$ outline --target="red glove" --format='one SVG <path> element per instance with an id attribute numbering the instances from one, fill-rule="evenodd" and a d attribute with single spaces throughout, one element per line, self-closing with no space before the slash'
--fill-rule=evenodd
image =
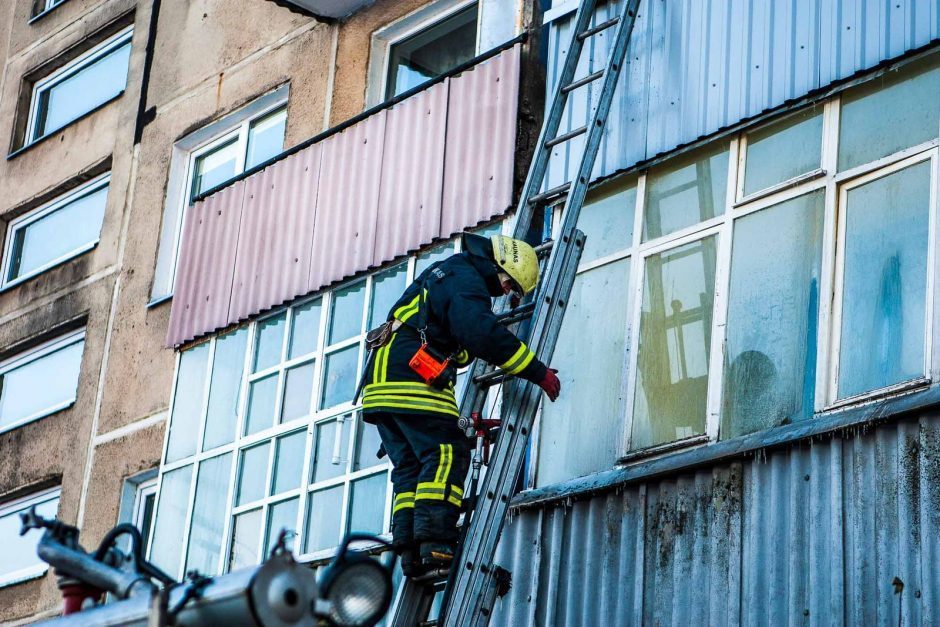
<path id="1" fill-rule="evenodd" d="M 543 390 L 552 402 L 556 400 L 560 392 L 561 386 L 560 381 L 556 375 L 558 371 L 557 369 L 547 368 L 544 376 L 541 382 L 538 383 L 539 387 Z"/>

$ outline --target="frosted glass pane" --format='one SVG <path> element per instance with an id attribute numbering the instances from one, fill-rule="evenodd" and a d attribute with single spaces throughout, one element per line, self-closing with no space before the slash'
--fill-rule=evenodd
<path id="1" fill-rule="evenodd" d="M 358 422 L 358 430 L 359 434 L 357 446 L 357 452 L 354 470 L 360 470 L 386 463 L 387 458 L 379 459 L 376 454 L 381 444 L 381 440 L 377 428 L 374 424 L 367 423 L 360 418 Z"/>
<path id="2" fill-rule="evenodd" d="M 405 290 L 407 264 L 401 264 L 377 275 L 373 282 L 372 301 L 370 305 L 368 328 L 374 328 L 385 321 L 392 307 Z"/>
<path id="3" fill-rule="evenodd" d="M 850 190 L 847 195 L 845 260 L 838 395 L 842 398 L 887 386 L 924 375 L 926 287 L 930 178 L 930 162 L 923 162 Z"/>
<path id="4" fill-rule="evenodd" d="M 843 97 L 840 122 L 838 167 L 840 171 L 870 162 L 903 149 L 937 138 L 940 125 L 940 69 L 934 60 L 934 67 L 925 69 L 924 64 L 896 73 L 890 73 L 851 91 Z"/>
<path id="5" fill-rule="evenodd" d="M 240 462 L 238 474 L 238 483 L 236 495 L 236 505 L 238 506 L 259 500 L 265 496 L 270 443 L 246 449 L 241 452 Z"/>
<path id="6" fill-rule="evenodd" d="M 200 462 L 190 532 L 188 554 L 185 571 L 196 570 L 205 575 L 218 575 L 225 518 L 220 513 L 225 511 L 230 477 L 232 454 L 229 453 Z"/>
<path id="7" fill-rule="evenodd" d="M 745 196 L 780 183 L 820 167 L 823 118 L 821 109 L 812 109 L 787 119 L 778 124 L 748 134 L 744 189 Z"/>
<path id="8" fill-rule="evenodd" d="M 47 566 L 38 556 L 36 552 L 42 533 L 32 531 L 24 535 L 20 535 L 21 523 L 20 513 L 26 513 L 31 505 L 26 505 L 21 509 L 8 512 L 0 517 L 0 536 L 3 540 L 4 551 L 3 556 L 0 560 L 0 579 L 11 577 L 16 577 L 18 573 L 26 576 L 31 569 L 43 569 Z M 59 501 L 59 495 L 54 495 L 48 500 L 36 504 L 36 512 L 41 516 L 48 518 L 56 517 Z"/>
<path id="9" fill-rule="evenodd" d="M 543 402 L 542 407 L 537 479 L 539 486 L 555 483 L 613 467 L 621 452 L 621 427 L 623 423 L 623 379 L 626 359 L 630 260 L 626 259 L 585 272 L 577 277 L 551 365 L 558 369 L 563 392 L 555 403 Z"/>
<path id="10" fill-rule="evenodd" d="M 358 380 L 359 373 L 357 369 L 357 365 L 359 350 L 359 343 L 352 346 L 335 352 L 326 357 L 325 363 L 320 408 L 324 409 L 348 402 L 352 400 Z"/>
<path id="11" fill-rule="evenodd" d="M 289 355 L 291 359 L 311 353 L 317 349 L 322 303 L 322 299 L 318 298 L 294 309 Z"/>
<path id="12" fill-rule="evenodd" d="M 247 412 L 245 426 L 245 435 L 249 435 L 273 426 L 274 422 L 278 375 L 274 374 L 253 382 L 249 385 Z"/>
<path id="13" fill-rule="evenodd" d="M 788 201 L 737 220 L 734 228 L 724 370 L 721 438 L 727 438 L 812 417 L 814 404 L 817 344 L 817 323 L 824 208 L 824 191 L 818 191 Z"/>
<path id="14" fill-rule="evenodd" d="M 235 436 L 239 398 L 243 376 L 248 331 L 246 327 L 222 336 L 217 340 L 210 384 L 209 399 L 203 450 L 208 450 L 233 441 Z"/>
<path id="15" fill-rule="evenodd" d="M 647 258 L 644 271 L 644 289 L 641 315 L 636 390 L 633 412 L 632 448 L 639 449 L 704 433 L 714 286 L 716 239 L 712 236 Z"/>
<path id="16" fill-rule="evenodd" d="M 150 557 L 150 561 L 169 574 L 177 575 L 181 565 L 185 524 L 192 474 L 192 464 L 163 474 L 154 526 Z"/>
<path id="17" fill-rule="evenodd" d="M 317 424 L 315 428 L 314 455 L 311 479 L 314 483 L 343 475 L 346 471 L 347 466 L 348 436 L 348 423 L 352 418 L 348 415 L 343 423 L 333 420 Z M 340 442 L 336 441 L 338 437 L 342 438 Z"/>
<path id="18" fill-rule="evenodd" d="M 233 521 L 232 544 L 230 551 L 230 557 L 229 570 L 232 571 L 257 564 L 260 557 L 259 545 L 261 540 L 262 510 L 257 509 L 236 516 Z"/>
<path id="19" fill-rule="evenodd" d="M 62 407 L 74 401 L 76 397 L 84 344 L 83 339 L 8 371 L 0 376 L 0 429 L 25 419 L 46 413 L 53 409 Z"/>
<path id="20" fill-rule="evenodd" d="M 343 485 L 311 493 L 308 499 L 308 508 L 304 547 L 304 552 L 308 553 L 336 546 L 339 542 L 343 508 Z"/>
<path id="21" fill-rule="evenodd" d="M 314 363 L 310 363 L 292 368 L 286 372 L 286 379 L 284 389 L 284 396 L 281 411 L 281 422 L 286 422 L 309 414 L 311 401 L 314 376 Z"/>
<path id="22" fill-rule="evenodd" d="M 723 143 L 716 149 L 670 160 L 667 164 L 654 169 L 648 177 L 645 205 L 643 239 L 650 240 L 696 224 L 724 213 L 729 159 L 727 148 Z"/>
<path id="23" fill-rule="evenodd" d="M 201 421 L 208 364 L 209 344 L 203 344 L 182 353 L 178 369 L 175 395 L 165 462 L 171 462 L 194 454 L 196 450 L 196 441 Z"/>
<path id="24" fill-rule="evenodd" d="M 332 344 L 361 333 L 362 319 L 366 287 L 365 281 L 360 281 L 354 285 L 335 291 L 332 303 L 328 337 L 328 343 Z"/>
<path id="25" fill-rule="evenodd" d="M 267 319 L 258 323 L 256 332 L 254 357 L 252 371 L 256 372 L 278 364 L 281 360 L 283 342 L 286 323 L 286 312 Z"/>
<path id="26" fill-rule="evenodd" d="M 578 228 L 584 232 L 587 238 L 580 262 L 585 263 L 631 247 L 632 243 L 636 198 L 636 183 L 624 189 L 620 187 L 612 190 L 608 189 L 603 193 L 591 198 L 583 207 L 578 219 Z"/>
<path id="27" fill-rule="evenodd" d="M 352 482 L 352 489 L 349 521 L 347 532 L 360 532 L 378 534 L 384 530 L 384 515 L 386 503 L 387 475 L 385 472 Z"/>
<path id="28" fill-rule="evenodd" d="M 269 509 L 269 515 L 264 554 L 269 555 L 271 550 L 274 546 L 282 529 L 287 531 L 286 545 L 289 550 L 293 550 L 294 538 L 297 534 L 297 515 L 299 499 L 294 498 L 272 505 Z"/>
<path id="29" fill-rule="evenodd" d="M 276 494 L 300 487 L 303 479 L 303 466 L 307 431 L 300 431 L 278 439 L 275 457 L 275 467 L 273 475 L 273 487 L 272 494 Z"/>

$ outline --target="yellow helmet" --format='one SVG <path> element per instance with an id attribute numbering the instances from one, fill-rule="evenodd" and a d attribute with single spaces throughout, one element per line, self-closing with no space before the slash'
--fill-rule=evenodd
<path id="1" fill-rule="evenodd" d="M 515 281 L 526 295 L 535 289 L 539 278 L 539 265 L 537 255 L 534 249 L 526 242 L 502 235 L 492 235 L 491 239 L 495 261 L 498 266 Z"/>

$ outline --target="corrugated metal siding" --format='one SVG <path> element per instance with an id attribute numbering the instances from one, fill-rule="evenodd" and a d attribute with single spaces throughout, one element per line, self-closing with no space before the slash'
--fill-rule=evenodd
<path id="1" fill-rule="evenodd" d="M 804 443 L 741 461 L 631 486 L 586 500 L 516 513 L 503 536 L 497 561 L 513 573 L 513 588 L 498 605 L 493 625 L 769 624 L 880 624 L 931 625 L 940 619 L 940 416 L 926 415 L 831 439 Z M 895 578 L 904 583 L 902 592 L 896 593 Z"/>
<path id="2" fill-rule="evenodd" d="M 772 2 L 768 0 L 643 0 L 628 53 L 629 66 L 622 72 L 594 175 L 607 175 L 774 107 L 940 38 L 940 3 L 934 0 L 809 0 L 798 2 Z M 554 86 L 570 39 L 572 15 L 554 21 L 549 33 L 548 90 Z M 583 144 L 579 141 L 557 147 L 550 169 L 549 185 L 558 185 L 573 174 Z M 583 125 L 589 115 L 589 102 L 596 97 L 596 86 L 577 90 L 569 101 L 564 130 Z M 577 77 L 604 66 L 612 31 L 591 38 L 589 55 L 584 55 Z M 620 1 L 599 7 L 595 22 L 603 21 L 619 11 Z"/>
<path id="3" fill-rule="evenodd" d="M 520 43 L 471 68 L 289 156 L 200 202 L 187 214 L 167 344 L 176 346 L 328 285 L 505 212 L 511 206 L 517 126 Z M 190 228 L 192 218 L 205 215 L 209 206 L 240 212 L 234 223 L 209 220 Z M 242 237 L 235 250 L 240 220 Z M 209 250 L 219 255 L 206 259 Z"/>

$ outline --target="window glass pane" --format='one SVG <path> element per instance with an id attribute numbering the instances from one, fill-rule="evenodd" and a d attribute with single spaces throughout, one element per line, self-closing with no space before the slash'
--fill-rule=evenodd
<path id="1" fill-rule="evenodd" d="M 166 473 L 162 477 L 150 556 L 150 561 L 169 574 L 177 576 L 181 562 L 188 501 L 192 471 L 192 464 Z"/>
<path id="2" fill-rule="evenodd" d="M 15 230 L 12 237 L 9 264 L 6 280 L 11 281 L 70 256 L 79 249 L 92 245 L 99 239 L 109 188 L 107 184 L 95 191 L 78 197 L 61 206 L 50 213 Z"/>
<path id="3" fill-rule="evenodd" d="M 632 436 L 632 448 L 639 449 L 704 433 L 713 302 L 716 241 L 712 236 L 647 258 L 644 270 L 644 291 L 641 315 Z"/>
<path id="4" fill-rule="evenodd" d="M 551 484 L 613 467 L 621 451 L 621 438 L 623 383 L 627 330 L 630 260 L 624 259 L 589 271 L 577 276 L 551 365 L 558 368 L 564 392 L 555 403 L 543 403 L 541 418 L 542 423 L 537 474 L 539 486 Z"/>
<path id="5" fill-rule="evenodd" d="M 190 198 L 194 198 L 207 191 L 226 182 L 237 174 L 238 148 L 237 137 L 228 142 L 196 157 L 193 166 L 193 178 Z"/>
<path id="6" fill-rule="evenodd" d="M 293 538 L 297 535 L 297 515 L 299 499 L 294 498 L 272 505 L 269 509 L 269 516 L 264 555 L 269 555 L 271 550 L 274 546 L 282 529 L 287 530 L 286 547 L 292 551 L 294 544 Z"/>
<path id="7" fill-rule="evenodd" d="M 129 58 L 131 50 L 131 43 L 129 39 L 126 43 L 74 74 L 40 91 L 36 125 L 32 139 L 37 139 L 63 127 L 70 122 L 120 94 L 126 86 Z"/>
<path id="8" fill-rule="evenodd" d="M 423 271 L 436 262 L 446 259 L 454 254 L 454 245 L 451 241 L 444 244 L 425 251 L 417 255 L 415 269 L 415 277 L 417 278 Z"/>
<path id="9" fill-rule="evenodd" d="M 321 395 L 321 408 L 327 408 L 352 400 L 358 380 L 357 364 L 359 345 L 357 344 L 333 353 L 326 357 L 324 372 L 323 391 Z"/>
<path id="10" fill-rule="evenodd" d="M 923 63 L 897 73 L 889 73 L 849 92 L 843 97 L 840 120 L 838 167 L 840 171 L 867 163 L 937 137 L 940 126 L 940 68 L 933 60 L 934 68 L 925 67 Z"/>
<path id="11" fill-rule="evenodd" d="M 477 8 L 476 4 L 443 20 L 431 27 L 392 46 L 389 53 L 388 76 L 386 92 L 386 98 L 391 98 L 446 72 L 475 57 L 476 47 L 476 36 Z"/>
<path id="12" fill-rule="evenodd" d="M 788 201 L 737 220 L 734 227 L 725 357 L 721 437 L 727 438 L 811 417 L 814 409 L 819 291 L 825 193 L 821 190 Z"/>
<path id="13" fill-rule="evenodd" d="M 328 343 L 332 344 L 343 340 L 361 333 L 362 317 L 365 294 L 365 281 L 361 281 L 353 285 L 334 292 L 328 337 Z"/>
<path id="14" fill-rule="evenodd" d="M 360 415 L 358 422 L 358 435 L 357 452 L 355 463 L 354 470 L 360 470 L 386 463 L 386 459 L 379 459 L 376 454 L 378 452 L 381 442 L 376 426 L 362 420 Z"/>
<path id="15" fill-rule="evenodd" d="M 586 234 L 585 248 L 582 254 L 581 263 L 586 263 L 631 247 L 632 243 L 636 198 L 636 184 L 632 183 L 629 187 L 608 188 L 603 192 L 591 197 L 584 206 L 578 218 L 578 228 Z"/>
<path id="16" fill-rule="evenodd" d="M 821 110 L 811 109 L 769 127 L 748 134 L 744 189 L 745 196 L 819 168 L 821 163 L 821 149 L 823 118 Z"/>
<path id="17" fill-rule="evenodd" d="M 277 391 L 278 375 L 274 374 L 249 384 L 249 395 L 245 427 L 245 435 L 249 435 L 271 427 L 274 423 L 275 403 Z"/>
<path id="18" fill-rule="evenodd" d="M 387 474 L 385 472 L 352 482 L 352 488 L 349 521 L 347 532 L 360 532 L 378 534 L 384 532 L 384 517 L 386 502 Z"/>
<path id="19" fill-rule="evenodd" d="M 230 477 L 232 453 L 226 454 L 200 462 L 189 539 L 188 555 L 184 571 L 196 570 L 205 575 L 216 575 L 219 571 L 219 560 L 221 556 L 222 540 L 225 518 L 220 513 L 225 511 Z"/>
<path id="20" fill-rule="evenodd" d="M 306 441 L 306 431 L 300 431 L 278 439 L 276 452 L 272 494 L 277 494 L 300 487 L 302 481 L 304 457 Z"/>
<path id="21" fill-rule="evenodd" d="M 244 327 L 234 332 L 219 337 L 216 344 L 210 387 L 206 427 L 203 445 L 203 450 L 208 450 L 233 441 L 235 434 L 239 399 L 247 345 L 248 328 Z"/>
<path id="22" fill-rule="evenodd" d="M 315 430 L 314 453 L 311 482 L 314 483 L 344 475 L 347 469 L 346 458 L 348 447 L 348 430 L 345 425 L 352 416 L 345 416 L 342 423 L 334 420 L 317 424 Z M 342 439 L 337 442 L 338 436 Z"/>
<path id="23" fill-rule="evenodd" d="M 0 428 L 4 428 L 25 419 L 46 413 L 50 410 L 63 407 L 75 400 L 84 344 L 84 340 L 81 340 L 7 371 L 0 376 Z"/>
<path id="24" fill-rule="evenodd" d="M 24 505 L 22 509 L 10 510 L 0 516 L 0 536 L 3 540 L 4 551 L 3 557 L 0 561 L 0 581 L 14 579 L 18 576 L 27 576 L 32 568 L 41 573 L 46 568 L 45 564 L 38 556 L 36 552 L 42 533 L 34 531 L 20 536 L 21 523 L 20 514 L 26 512 L 32 505 L 36 505 L 36 512 L 40 515 L 47 518 L 55 517 L 57 513 L 59 498 L 58 494 L 54 494 L 44 501 L 38 503 L 34 502 Z"/>
<path id="25" fill-rule="evenodd" d="M 241 454 L 239 469 L 239 477 L 236 496 L 236 505 L 238 506 L 259 500 L 265 496 L 270 443 L 266 443 L 243 450 Z"/>
<path id="26" fill-rule="evenodd" d="M 842 325 L 838 386 L 839 397 L 843 398 L 897 383 L 924 375 L 926 285 L 930 179 L 930 162 L 922 162 L 850 190 L 847 195 Z"/>
<path id="27" fill-rule="evenodd" d="M 283 343 L 286 324 L 286 311 L 276 316 L 270 317 L 258 323 L 256 332 L 254 357 L 252 371 L 256 372 L 274 366 L 281 362 Z"/>
<path id="28" fill-rule="evenodd" d="M 142 554 L 147 555 L 149 544 L 150 534 L 153 522 L 154 509 L 156 498 L 155 485 L 152 491 L 142 497 L 141 510 L 136 523 L 141 533 L 142 543 Z"/>
<path id="29" fill-rule="evenodd" d="M 312 492 L 308 499 L 307 521 L 304 545 L 304 552 L 308 553 L 336 546 L 340 539 L 340 526 L 343 508 L 343 485 L 328 489 Z"/>
<path id="30" fill-rule="evenodd" d="M 262 509 L 256 509 L 234 517 L 233 523 L 232 542 L 230 557 L 229 570 L 234 571 L 245 567 L 254 565 L 259 562 L 260 553 L 259 549 L 262 521 Z"/>
<path id="31" fill-rule="evenodd" d="M 293 318 L 289 352 L 289 358 L 291 359 L 314 352 L 317 348 L 319 336 L 319 330 L 322 300 L 318 298 L 305 304 L 295 308 Z"/>
<path id="32" fill-rule="evenodd" d="M 292 368 L 286 372 L 286 379 L 284 389 L 284 396 L 281 413 L 281 422 L 286 422 L 309 414 L 311 410 L 310 406 L 312 393 L 314 370 L 314 363 L 310 363 Z"/>
<path id="33" fill-rule="evenodd" d="M 729 156 L 724 144 L 707 151 L 670 160 L 667 165 L 654 169 L 648 176 L 644 218 L 644 241 L 656 238 L 723 214 L 725 204 Z"/>
<path id="34" fill-rule="evenodd" d="M 177 374 L 176 388 L 165 462 L 171 462 L 195 454 L 197 436 L 201 421 L 205 391 L 205 381 L 208 364 L 209 344 L 204 343 L 182 353 Z"/>
<path id="35" fill-rule="evenodd" d="M 248 144 L 248 152 L 245 166 L 246 170 L 266 161 L 280 153 L 283 148 L 287 116 L 285 107 L 279 110 L 251 123 L 249 131 Z"/>
<path id="36" fill-rule="evenodd" d="M 370 329 L 378 326 L 386 320 L 390 310 L 406 288 L 406 278 L 407 264 L 401 264 L 374 276 L 368 326 Z"/>

